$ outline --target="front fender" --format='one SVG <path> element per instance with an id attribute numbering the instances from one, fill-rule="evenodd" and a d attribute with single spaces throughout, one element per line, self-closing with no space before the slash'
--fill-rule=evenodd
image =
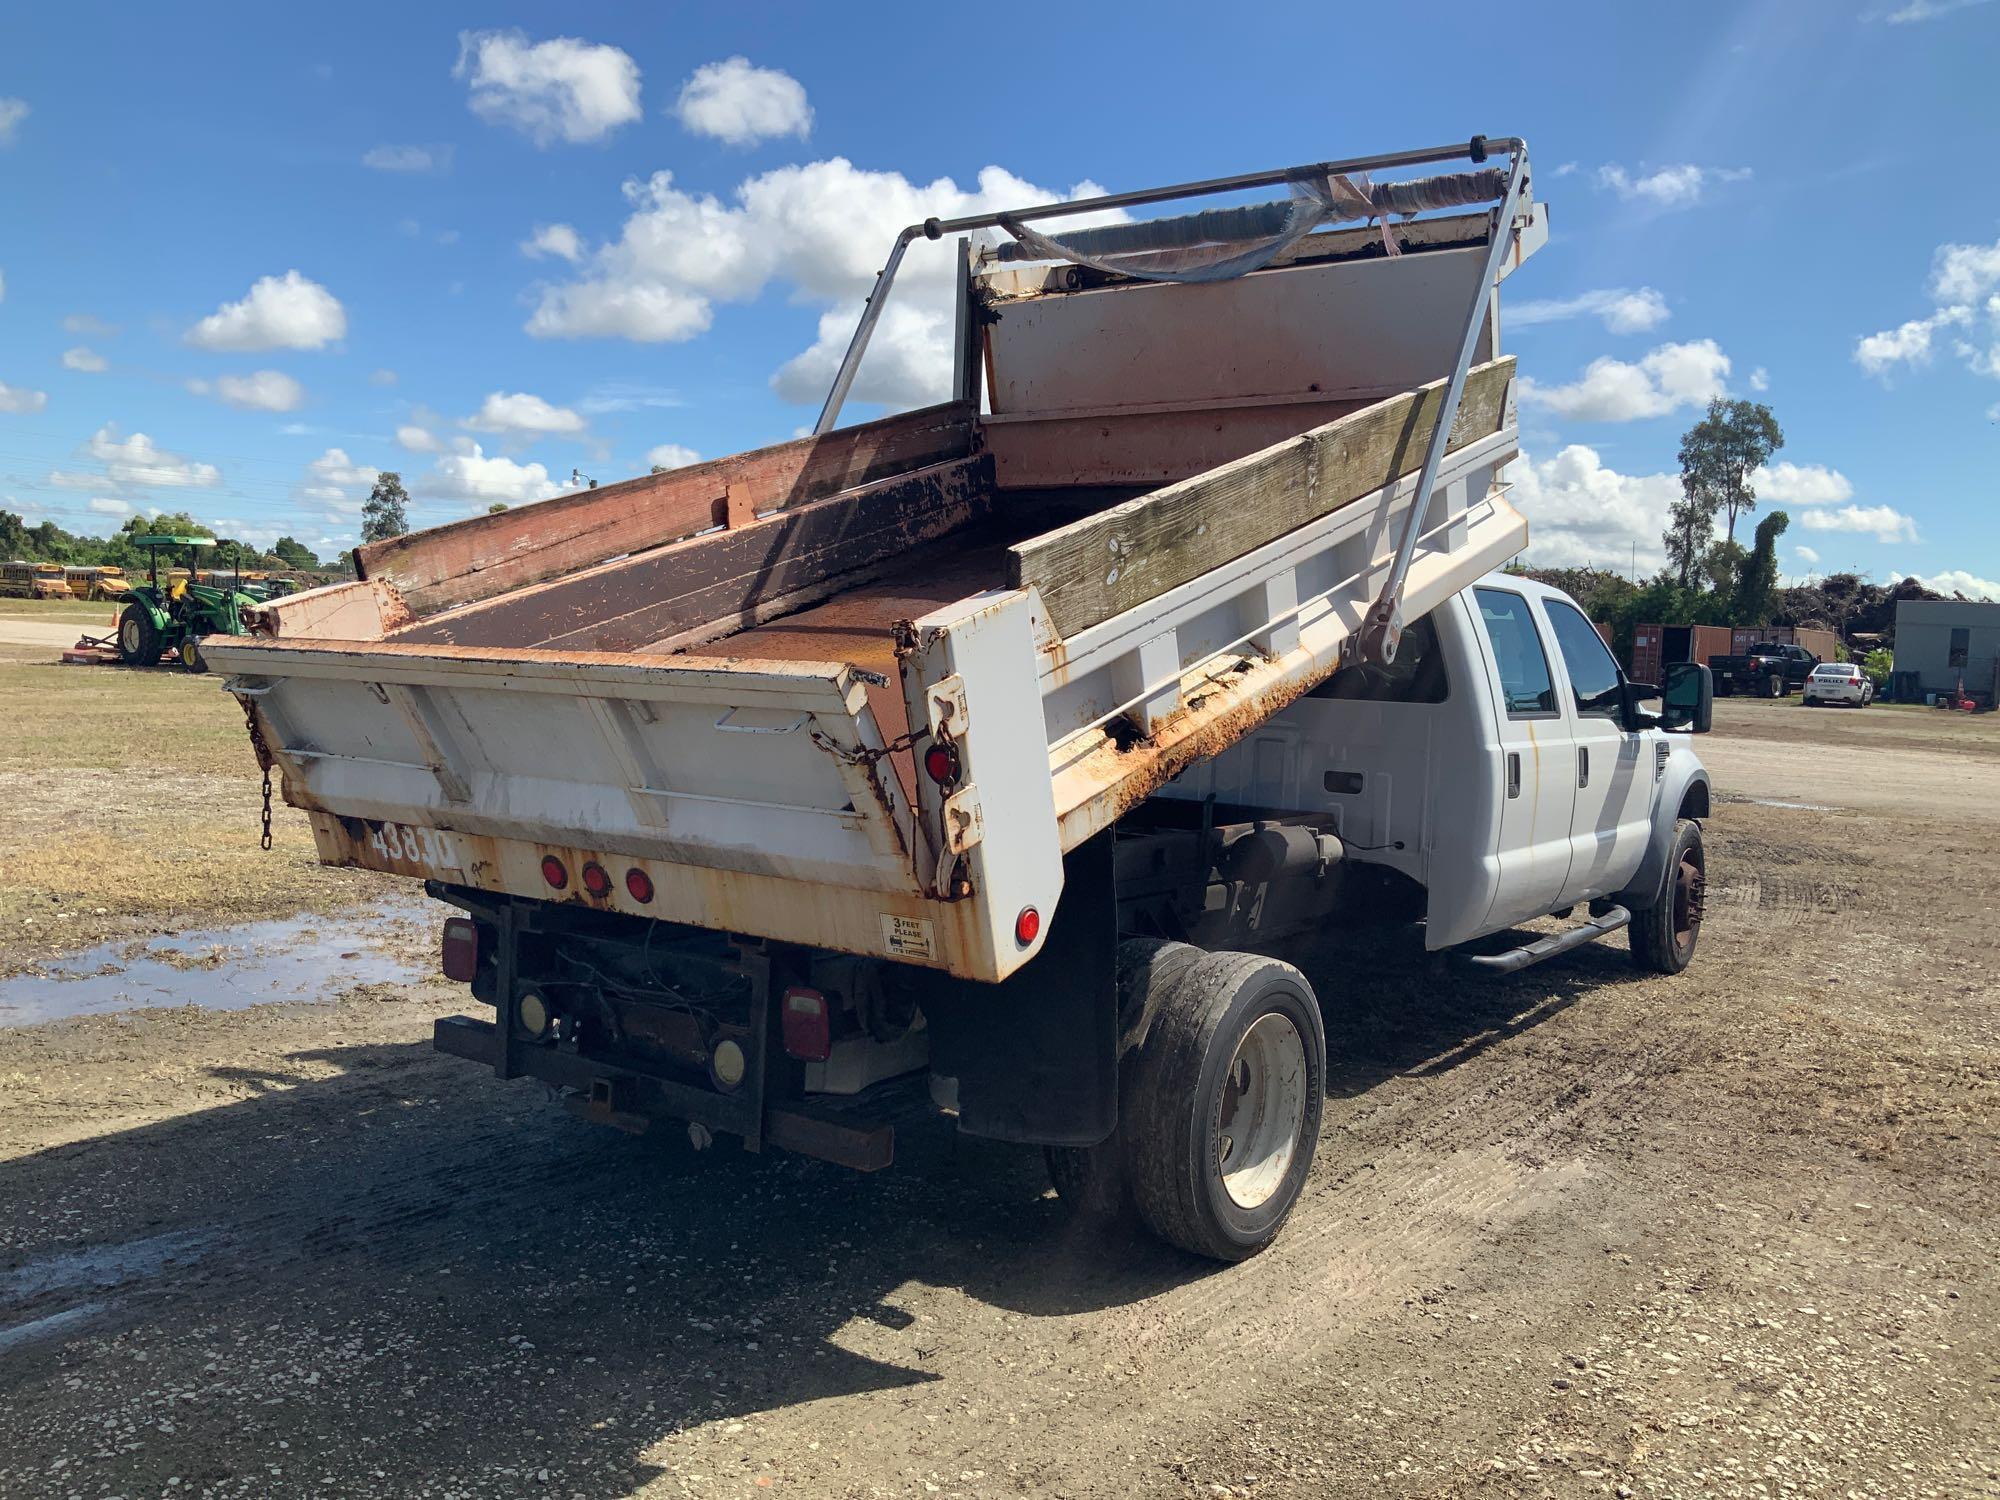
<path id="1" fill-rule="evenodd" d="M 1707 818 L 1711 808 L 1711 783 L 1708 771 L 1690 749 L 1677 750 L 1669 757 L 1653 811 L 1652 826 L 1645 857 L 1627 885 L 1613 899 L 1635 911 L 1649 907 L 1655 902 L 1663 882 L 1665 863 L 1680 818 Z M 1681 736 L 1673 736 L 1667 743 L 1678 746 Z"/>

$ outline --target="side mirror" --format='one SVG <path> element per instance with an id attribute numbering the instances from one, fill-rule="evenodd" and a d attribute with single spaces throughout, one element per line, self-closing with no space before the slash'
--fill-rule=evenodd
<path id="1" fill-rule="evenodd" d="M 1713 692 L 1711 672 L 1705 665 L 1689 662 L 1671 664 L 1666 668 L 1661 719 L 1662 728 L 1705 734 L 1711 729 Z"/>

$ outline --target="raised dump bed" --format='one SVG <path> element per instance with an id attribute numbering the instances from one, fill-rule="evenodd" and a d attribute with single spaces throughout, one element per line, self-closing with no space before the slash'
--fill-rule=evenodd
<path id="1" fill-rule="evenodd" d="M 997 982 L 1040 951 L 1024 914 L 1057 910 L 1065 855 L 1198 759 L 1227 746 L 1324 678 L 1359 642 L 1392 656 L 1399 628 L 1520 551 L 1527 534 L 1496 476 L 1517 447 L 1512 375 L 1489 288 L 1546 235 L 1518 150 L 1510 165 L 1371 200 L 1387 212 L 1494 200 L 1500 207 L 1356 229 L 1314 228 L 1371 190 L 1325 168 L 1294 168 L 1292 204 L 1227 212 L 1277 232 L 1247 252 L 1201 215 L 1046 242 L 1026 221 L 1172 195 L 1140 195 L 998 217 L 1016 239 L 997 251 L 961 244 L 954 401 L 844 430 L 832 423 L 904 244 L 978 226 L 969 221 L 906 231 L 814 437 L 362 547 L 355 581 L 272 602 L 255 612 L 256 639 L 210 638 L 202 650 L 251 710 L 291 802 L 310 815 L 322 859 L 908 962 Z M 1160 244 L 1198 245 L 1225 279 L 1159 282 Z M 602 862 L 640 877 L 585 890 L 573 873 Z"/>

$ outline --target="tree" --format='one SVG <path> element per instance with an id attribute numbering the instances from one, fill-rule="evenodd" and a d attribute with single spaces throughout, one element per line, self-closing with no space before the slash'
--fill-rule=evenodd
<path id="1" fill-rule="evenodd" d="M 289 535 L 279 537 L 272 547 L 272 554 L 288 567 L 300 570 L 318 570 L 321 564 L 314 553 Z"/>
<path id="2" fill-rule="evenodd" d="M 510 508 L 507 502 L 501 502 L 497 501 L 490 504 L 487 508 L 487 514 L 497 514 L 505 512 Z"/>
<path id="3" fill-rule="evenodd" d="M 397 471 L 381 471 L 362 510 L 362 538 L 364 542 L 374 542 L 405 534 L 409 529 L 406 511 L 409 498 Z"/>
<path id="4" fill-rule="evenodd" d="M 1758 627 L 1769 623 L 1775 606 L 1777 589 L 1776 544 L 1788 526 L 1789 518 L 1784 511 L 1774 511 L 1764 516 L 1755 529 L 1753 549 L 1738 573 L 1734 592 L 1733 623 Z"/>
<path id="5" fill-rule="evenodd" d="M 1719 509 L 1727 514 L 1726 539 L 1733 544 L 1737 517 L 1755 508 L 1755 492 L 1749 478 L 1785 443 L 1782 432 L 1768 405 L 1718 397 L 1710 401 L 1705 416 L 1684 434 L 1679 450 L 1684 498 L 1698 502 L 1709 525 Z"/>
<path id="6" fill-rule="evenodd" d="M 1674 502 L 1670 509 L 1669 526 L 1662 538 L 1666 554 L 1668 572 L 1676 578 L 1681 589 L 1686 590 L 1694 587 L 1712 535 L 1713 510 L 1702 497 L 1691 489 L 1684 474 L 1682 498 Z"/>

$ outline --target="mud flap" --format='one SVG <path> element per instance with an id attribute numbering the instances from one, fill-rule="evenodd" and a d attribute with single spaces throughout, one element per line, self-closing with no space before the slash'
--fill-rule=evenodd
<path id="1" fill-rule="evenodd" d="M 957 1080 L 960 1129 L 968 1134 L 1025 1144 L 1087 1146 L 1109 1137 L 1117 1120 L 1116 895 L 1109 830 L 1065 855 L 1063 892 L 1043 947 L 1034 959 L 997 986 L 939 977 L 925 987 L 924 1007 L 932 1038 L 932 1072 Z"/>

